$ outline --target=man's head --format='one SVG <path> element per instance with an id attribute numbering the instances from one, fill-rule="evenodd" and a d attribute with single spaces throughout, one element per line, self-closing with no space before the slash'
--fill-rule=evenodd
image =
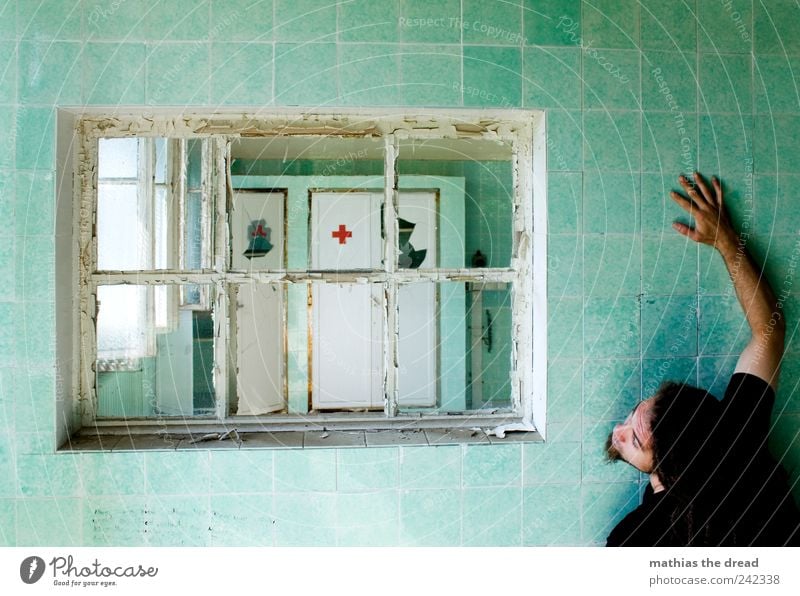
<path id="1" fill-rule="evenodd" d="M 646 474 L 655 473 L 665 488 L 675 487 L 680 482 L 693 491 L 711 472 L 719 461 L 720 456 L 714 435 L 719 417 L 719 402 L 708 392 L 689 385 L 670 382 L 664 382 L 652 397 L 638 404 L 625 421 L 614 428 L 607 441 L 607 455 L 610 460 L 624 460 Z"/>

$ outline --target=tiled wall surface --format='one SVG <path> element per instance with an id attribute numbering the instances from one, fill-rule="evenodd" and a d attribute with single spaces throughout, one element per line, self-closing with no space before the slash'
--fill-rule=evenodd
<path id="1" fill-rule="evenodd" d="M 800 9 L 793 0 L 397 0 L 0 0 L 0 469 L 0 545 L 389 544 L 573 545 L 602 543 L 611 525 L 634 506 L 643 480 L 628 467 L 603 464 L 602 446 L 609 427 L 665 377 L 686 379 L 721 392 L 747 334 L 720 257 L 681 239 L 668 226 L 681 211 L 665 197 L 678 172 L 696 169 L 723 177 L 734 219 L 750 235 L 750 246 L 785 301 L 791 331 L 772 437 L 794 479 L 800 474 L 800 402 L 794 389 L 800 370 L 798 258 L 800 222 L 796 191 L 800 178 L 800 102 L 794 73 L 800 72 Z M 548 443 L 334 450 L 52 455 L 56 377 L 54 371 L 54 106 L 75 104 L 209 106 L 402 106 L 535 107 L 549 110 L 550 362 Z"/>

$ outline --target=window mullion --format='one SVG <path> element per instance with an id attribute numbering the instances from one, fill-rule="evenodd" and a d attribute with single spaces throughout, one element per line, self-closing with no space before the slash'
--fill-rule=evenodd
<path id="1" fill-rule="evenodd" d="M 229 312 L 229 287 L 224 277 L 229 265 L 230 241 L 228 233 L 228 188 L 230 156 L 230 144 L 226 137 L 212 137 L 207 144 L 208 150 L 203 150 L 203 168 L 209 174 L 203 179 L 209 183 L 203 186 L 203 192 L 209 194 L 202 199 L 209 204 L 214 213 L 213 247 L 212 252 L 214 256 L 213 268 L 219 277 L 215 284 L 214 311 L 214 384 L 216 399 L 216 417 L 222 421 L 230 410 L 228 342 L 230 337 Z"/>
<path id="2" fill-rule="evenodd" d="M 397 369 L 399 328 L 397 304 L 397 283 L 393 276 L 396 271 L 398 239 L 397 210 L 398 200 L 398 181 L 396 167 L 398 144 L 395 136 L 390 134 L 385 138 L 384 183 L 384 207 L 383 262 L 387 280 L 385 287 L 384 365 L 385 375 L 385 412 L 388 417 L 395 417 L 398 412 L 398 367 Z"/>

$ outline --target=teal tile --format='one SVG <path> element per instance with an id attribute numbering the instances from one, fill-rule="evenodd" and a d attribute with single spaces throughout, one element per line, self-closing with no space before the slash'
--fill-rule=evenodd
<path id="1" fill-rule="evenodd" d="M 478 43 L 496 45 L 522 45 L 522 11 L 519 2 L 487 2 L 480 0 L 462 0 L 463 22 L 463 42 L 471 44 Z"/>
<path id="2" fill-rule="evenodd" d="M 18 119 L 26 112 L 20 111 L 11 106 L 0 106 L 0 128 L 3 132 L 0 138 L 0 147 L 4 150 L 0 152 L 0 168 L 9 168 L 13 170 L 15 163 L 15 159 L 16 145 L 19 140 L 20 129 Z M 13 179 L 13 172 L 3 172 L 0 169 L 0 174 L 5 178 L 9 177 Z M 6 183 L 6 188 L 3 192 L 7 194 L 8 192 Z M 5 235 L 11 235 L 9 230 Z"/>
<path id="3" fill-rule="evenodd" d="M 582 237 L 573 235 L 549 235 L 548 240 L 548 295 L 556 299 L 571 296 L 583 296 L 583 258 Z"/>
<path id="4" fill-rule="evenodd" d="M 15 349 L 16 346 L 14 336 L 16 308 L 16 304 L 11 302 L 0 302 L 0 358 L 5 365 L 9 366 L 14 364 L 16 360 Z"/>
<path id="5" fill-rule="evenodd" d="M 663 382 L 670 381 L 689 384 L 696 387 L 698 383 L 698 360 L 694 358 L 686 358 L 669 357 L 665 358 L 642 359 L 642 400 L 652 397 Z"/>
<path id="6" fill-rule="evenodd" d="M 336 534 L 337 538 L 337 546 L 359 546 L 363 547 L 388 546 L 397 546 L 399 542 L 399 493 L 393 490 L 356 493 L 338 493 L 336 502 L 337 516 Z"/>
<path id="7" fill-rule="evenodd" d="M 461 446 L 443 446 L 403 447 L 400 452 L 400 485 L 404 488 L 459 488 L 461 484 L 461 466 L 462 450 Z"/>
<path id="8" fill-rule="evenodd" d="M 740 354 L 750 339 L 750 330 L 736 296 L 704 296 L 700 295 L 699 332 L 699 347 L 701 355 L 713 355 Z"/>
<path id="9" fill-rule="evenodd" d="M 331 43 L 323 44 L 277 44 L 275 52 L 275 103 L 279 105 L 318 105 L 330 102 L 337 102 L 337 66 L 336 45 Z M 328 4 L 327 0 L 322 3 Z"/>
<path id="10" fill-rule="evenodd" d="M 81 40 L 81 0 L 28 0 L 23 2 L 17 2 L 17 29 L 21 38 L 47 41 L 54 40 Z"/>
<path id="11" fill-rule="evenodd" d="M 10 499 L 0 498 L 0 520 L 3 520 L 0 524 L 0 547 L 10 547 L 16 545 L 16 516 L 15 499 Z"/>
<path id="12" fill-rule="evenodd" d="M 210 489 L 212 493 L 267 493 L 272 491 L 273 485 L 273 451 L 265 450 L 218 450 L 210 452 Z"/>
<path id="13" fill-rule="evenodd" d="M 18 172 L 16 178 L 16 200 L 15 204 L 16 232 L 19 236 L 35 236 L 46 235 L 54 233 L 55 189 L 54 173 L 47 171 L 39 172 Z"/>
<path id="14" fill-rule="evenodd" d="M 435 106 L 457 106 L 462 104 L 461 79 L 461 51 L 451 46 L 437 46 L 417 44 L 401 45 L 400 64 L 400 72 L 402 84 L 399 91 L 401 104 L 406 105 Z"/>
<path id="15" fill-rule="evenodd" d="M 435 3 L 425 0 L 400 0 L 400 15 L 398 22 L 400 39 L 405 42 L 434 43 L 450 43 L 457 44 L 461 42 L 461 34 L 462 28 L 460 18 L 461 4 L 460 0 L 441 0 Z"/>
<path id="16" fill-rule="evenodd" d="M 274 457 L 274 488 L 275 492 L 300 491 L 332 491 L 336 489 L 336 451 L 332 450 L 288 450 L 284 451 L 276 451 Z"/>
<path id="17" fill-rule="evenodd" d="M 638 0 L 584 0 L 583 5 L 583 20 L 582 25 L 584 42 L 596 48 L 621 48 L 630 49 L 639 47 L 640 6 Z"/>
<path id="18" fill-rule="evenodd" d="M 457 546 L 461 544 L 461 491 L 453 489 L 439 489 L 437 490 L 405 490 L 400 492 L 400 545 L 405 546 Z"/>
<path id="19" fill-rule="evenodd" d="M 699 159 L 701 172 L 709 173 L 714 172 L 718 175 L 731 174 L 741 174 L 753 167 L 753 118 L 749 116 L 716 114 L 712 116 L 706 115 L 700 115 L 699 135 L 700 143 Z"/>
<path id="20" fill-rule="evenodd" d="M 24 370 L 18 372 L 15 379 L 15 392 L 14 427 L 17 432 L 55 432 L 55 425 L 56 413 L 55 406 L 56 394 L 55 375 L 50 371 Z"/>
<path id="21" fill-rule="evenodd" d="M 273 20 L 274 0 L 211 0 L 211 29 L 212 39 L 216 41 L 238 41 L 242 42 L 261 41 L 271 41 L 274 37 Z"/>
<path id="22" fill-rule="evenodd" d="M 613 298 L 590 297 L 586 302 L 584 313 L 584 351 L 586 356 L 593 358 L 620 357 L 636 357 L 640 356 L 639 341 L 640 335 L 639 300 L 633 297 Z"/>
<path id="23" fill-rule="evenodd" d="M 798 242 L 798 234 L 779 234 L 767 236 L 768 248 L 759 250 L 753 250 L 754 257 L 759 264 L 763 264 L 763 272 L 779 296 L 795 295 L 800 293 L 800 271 L 797 267 L 797 260 L 800 253 L 800 246 Z"/>
<path id="24" fill-rule="evenodd" d="M 547 417 L 548 423 L 568 423 L 580 419 L 581 409 L 583 374 L 582 360 L 567 357 L 565 358 L 551 358 L 548 364 L 548 390 Z M 552 437 L 548 435 L 548 442 Z"/>
<path id="25" fill-rule="evenodd" d="M 339 74 L 343 83 L 342 100 L 345 104 L 366 105 L 397 105 L 399 101 L 400 62 L 395 46 L 380 44 L 339 44 Z"/>
<path id="26" fill-rule="evenodd" d="M 545 485 L 525 488 L 523 492 L 523 546 L 576 546 L 581 544 L 581 488 L 579 484 L 569 485 Z"/>
<path id="27" fill-rule="evenodd" d="M 521 546 L 522 532 L 522 489 L 518 487 L 506 487 L 504 488 L 474 488 L 465 490 L 463 496 L 463 545 L 491 547 L 508 546 Z"/>
<path id="28" fill-rule="evenodd" d="M 394 43 L 399 41 L 400 28 L 399 21 L 401 14 L 400 4 L 399 0 L 393 0 L 377 3 L 370 0 L 353 0 L 349 2 L 339 4 L 338 22 L 339 32 L 339 41 L 350 42 L 377 42 Z"/>
<path id="29" fill-rule="evenodd" d="M 549 171 L 578 171 L 583 169 L 583 128 L 581 112 L 554 109 L 546 111 L 547 127 L 547 166 Z"/>
<path id="30" fill-rule="evenodd" d="M 581 473 L 581 442 L 549 442 L 523 445 L 523 486 L 546 484 L 572 484 L 580 481 Z"/>
<path id="31" fill-rule="evenodd" d="M 209 451 L 197 451 L 177 452 L 167 451 L 163 452 L 155 451 L 145 453 L 146 490 L 148 494 L 157 495 L 177 494 L 192 495 L 198 495 L 209 494 Z"/>
<path id="32" fill-rule="evenodd" d="M 627 112 L 585 111 L 583 120 L 584 140 L 584 157 L 586 168 L 607 171 L 639 172 L 641 166 L 641 123 L 640 112 Z"/>
<path id="33" fill-rule="evenodd" d="M 0 470 L 3 474 L 4 481 L 0 487 L 0 498 L 10 498 L 18 496 L 19 488 L 18 484 L 17 459 L 14 447 L 10 442 L 12 436 L 11 420 L 12 416 L 4 412 L 3 416 L 8 419 L 3 421 L 5 423 L 2 437 L 10 443 L 0 446 Z M 4 410 L 8 407 L 9 409 L 14 406 L 12 405 L 4 406 Z M 23 457 L 34 457 L 32 456 L 20 456 Z"/>
<path id="34" fill-rule="evenodd" d="M 12 104 L 16 103 L 17 88 L 17 55 L 16 42 L 0 42 L 0 104 Z"/>
<path id="35" fill-rule="evenodd" d="M 337 489 L 342 491 L 367 489 L 372 490 L 392 488 L 397 488 L 399 471 L 398 448 L 376 448 L 374 449 L 341 449 L 337 451 L 338 456 L 337 465 Z"/>
<path id="36" fill-rule="evenodd" d="M 575 109 L 581 109 L 581 50 L 577 48 L 550 48 L 528 47 L 523 50 L 524 65 L 523 70 L 523 103 L 524 107 Z"/>
<path id="37" fill-rule="evenodd" d="M 615 484 L 604 483 L 600 484 L 585 484 L 581 489 L 583 532 L 582 541 L 584 545 L 605 545 L 608 535 L 619 521 L 639 505 L 639 486 L 635 481 Z M 617 463 L 616 466 L 623 466 L 627 464 Z"/>
<path id="38" fill-rule="evenodd" d="M 49 455 L 18 455 L 17 460 L 18 491 L 20 496 L 27 497 L 65 497 L 80 496 L 82 492 L 79 469 L 79 460 L 77 456 L 63 454 L 56 457 Z"/>
<path id="39" fill-rule="evenodd" d="M 17 169 L 54 169 L 55 124 L 54 113 L 51 108 L 34 108 L 25 106 L 17 109 L 15 140 L 16 139 L 15 153 Z"/>
<path id="40" fill-rule="evenodd" d="M 151 547 L 175 547 L 206 546 L 210 544 L 210 533 L 209 529 L 211 520 L 210 501 L 208 495 L 174 496 L 160 496 L 147 498 L 144 520 L 147 545 Z"/>
<path id="41" fill-rule="evenodd" d="M 548 233 L 553 234 L 567 233 L 571 234 L 582 233 L 582 195 L 583 191 L 582 184 L 582 175 L 578 173 L 550 173 L 548 177 Z"/>
<path id="42" fill-rule="evenodd" d="M 16 12 L 17 4 L 16 0 L 5 0 L 0 7 L 0 39 L 8 40 L 9 39 L 14 39 L 17 37 L 16 24 Z"/>
<path id="43" fill-rule="evenodd" d="M 19 45 L 19 59 L 18 66 L 19 102 L 25 104 L 51 104 L 55 103 L 70 104 L 80 103 L 81 97 L 81 44 L 77 42 L 57 42 L 47 43 L 22 41 Z"/>
<path id="44" fill-rule="evenodd" d="M 769 438 L 769 451 L 779 457 L 782 465 L 789 475 L 790 485 L 796 487 L 800 478 L 800 438 L 797 433 L 797 429 L 800 425 L 800 416 L 793 414 L 787 414 L 776 417 Z"/>
<path id="45" fill-rule="evenodd" d="M 640 231 L 639 211 L 640 197 L 640 174 L 610 173 L 603 171 L 588 171 L 584 173 L 583 208 L 584 233 L 616 233 L 635 234 Z"/>
<path id="46" fill-rule="evenodd" d="M 795 73 L 800 72 L 800 57 L 795 57 L 764 55 L 758 55 L 754 60 L 755 109 L 757 113 L 766 114 L 777 114 L 784 113 L 797 115 L 800 111 L 800 93 L 795 82 Z"/>
<path id="47" fill-rule="evenodd" d="M 673 233 L 671 225 L 674 221 L 680 221 L 688 225 L 693 225 L 693 219 L 671 198 L 669 193 L 674 190 L 678 192 L 681 188 L 677 181 L 677 175 L 670 174 L 643 174 L 641 178 L 642 193 L 641 191 L 642 229 L 643 234 L 655 234 L 659 235 Z"/>
<path id="48" fill-rule="evenodd" d="M 210 546 L 242 547 L 247 546 L 257 547 L 273 545 L 273 511 L 272 496 L 263 494 L 252 494 L 242 495 L 212 496 L 210 500 Z"/>
<path id="49" fill-rule="evenodd" d="M 71 546 L 80 546 L 82 542 L 82 500 L 77 498 L 29 498 L 16 500 L 16 513 L 17 527 L 16 546 L 60 547 Z"/>
<path id="50" fill-rule="evenodd" d="M 698 262 L 697 245 L 691 240 L 680 235 L 672 230 L 665 230 L 661 236 L 647 236 L 643 237 L 642 268 L 642 287 L 644 295 L 690 296 L 697 293 L 697 270 Z"/>
<path id="51" fill-rule="evenodd" d="M 760 173 L 769 172 L 800 173 L 800 152 L 798 152 L 798 139 L 800 139 L 800 116 L 780 115 L 764 115 L 755 117 L 754 138 L 754 152 L 755 172 Z"/>
<path id="52" fill-rule="evenodd" d="M 40 455 L 45 454 L 52 455 L 56 448 L 54 435 L 50 432 L 17 432 L 14 438 L 16 453 L 20 455 Z M 2 339 L 0 336 L 0 355 L 2 348 Z M 2 310 L 0 307 L 0 322 L 2 319 Z M 13 363 L 13 359 L 7 360 L 5 362 Z"/>
<path id="53" fill-rule="evenodd" d="M 152 3 L 147 0 L 128 0 L 124 2 L 110 3 L 106 0 L 84 0 L 83 5 L 85 28 L 85 34 L 90 40 L 109 39 L 133 41 L 146 39 L 146 23 L 147 15 Z"/>
<path id="54" fill-rule="evenodd" d="M 337 493 L 287 493 L 274 495 L 274 533 L 276 546 L 336 546 L 336 533 Z"/>
<path id="55" fill-rule="evenodd" d="M 88 497 L 82 501 L 82 518 L 83 546 L 138 547 L 147 546 L 147 527 L 144 523 L 147 506 L 146 498 L 139 496 L 134 497 L 114 495 L 103 497 Z"/>
<path id="56" fill-rule="evenodd" d="M 713 113 L 719 112 L 742 113 L 748 114 L 752 112 L 753 83 L 752 68 L 752 60 L 750 55 L 730 54 L 702 53 L 699 62 L 700 66 L 699 75 L 701 85 L 700 96 L 700 102 L 701 110 Z"/>
<path id="57" fill-rule="evenodd" d="M 209 79 L 209 44 L 196 42 L 194 43 L 177 43 L 148 45 L 146 98 L 149 104 L 171 104 L 175 105 L 204 104 L 208 103 Z"/>
<path id="58" fill-rule="evenodd" d="M 0 221 L 12 221 L 14 217 L 14 209 L 16 201 L 15 180 L 15 175 L 13 171 L 4 171 L 0 170 Z M 9 228 L 0 231 L 0 237 L 11 237 L 15 232 L 15 228 Z M 13 147 L 10 152 L 12 155 L 12 164 L 13 162 Z"/>
<path id="59" fill-rule="evenodd" d="M 273 44 L 239 43 L 214 43 L 211 49 L 211 100 L 214 105 L 228 104 L 265 106 L 272 103 L 273 53 Z"/>
<path id="60" fill-rule="evenodd" d="M 783 311 L 787 322 L 786 331 L 786 338 L 785 353 L 788 355 L 797 355 L 800 351 L 800 298 L 796 294 L 787 296 L 783 303 Z"/>
<path id="61" fill-rule="evenodd" d="M 645 110 L 669 112 L 677 118 L 679 114 L 695 113 L 697 102 L 698 79 L 696 73 L 696 54 L 664 51 L 647 51 L 642 54 L 641 82 L 642 86 L 642 105 Z"/>
<path id="62" fill-rule="evenodd" d="M 642 171 L 647 172 L 663 172 L 668 175 L 675 175 L 679 172 L 692 172 L 697 169 L 698 160 L 697 117 L 695 113 L 678 113 L 644 112 L 642 120 Z"/>
<path id="63" fill-rule="evenodd" d="M 784 357 L 781 363 L 780 377 L 778 387 L 774 408 L 775 415 L 796 414 L 800 413 L 800 391 L 798 391 L 798 381 L 800 381 L 800 359 L 793 355 Z"/>
<path id="64" fill-rule="evenodd" d="M 641 291 L 641 240 L 639 236 L 629 235 L 585 235 L 584 240 L 584 295 L 594 297 L 609 296 L 638 295 Z"/>
<path id="65" fill-rule="evenodd" d="M 693 296 L 672 296 L 666 297 L 655 296 L 644 298 L 642 304 L 642 349 L 644 357 L 688 357 L 697 356 L 697 298 Z"/>
<path id="66" fill-rule="evenodd" d="M 641 0 L 641 44 L 644 49 L 655 49 L 689 51 L 695 51 L 697 43 L 696 10 L 696 0 L 687 0 L 679 2 L 665 2 L 661 0 Z"/>
<path id="67" fill-rule="evenodd" d="M 15 324 L 17 356 L 18 362 L 24 362 L 29 366 L 52 366 L 55 350 L 55 311 L 54 304 L 50 302 L 28 302 L 24 303 L 18 303 Z"/>
<path id="68" fill-rule="evenodd" d="M 640 85 L 640 55 L 638 51 L 626 50 L 603 50 L 602 55 L 602 60 L 593 60 L 589 54 L 584 58 L 583 69 L 583 105 L 585 109 L 624 110 L 634 110 L 641 107 Z"/>
<path id="69" fill-rule="evenodd" d="M 521 74 L 521 48 L 465 46 L 463 52 L 464 106 L 490 106 L 508 108 L 521 106 L 521 91 L 522 87 Z"/>
<path id="70" fill-rule="evenodd" d="M 121 104 L 143 104 L 145 100 L 145 66 L 146 50 L 144 44 L 128 43 L 119 44 L 113 43 L 86 43 L 83 54 L 83 91 L 85 101 L 90 104 L 103 104 L 114 106 Z"/>
<path id="71" fill-rule="evenodd" d="M 800 175 L 794 174 L 771 175 L 755 176 L 755 190 L 754 194 L 756 205 L 753 229 L 756 234 L 797 234 L 800 230 L 800 219 L 796 210 L 796 191 L 797 185 L 800 181 Z"/>
<path id="72" fill-rule="evenodd" d="M 141 495 L 145 494 L 145 478 L 144 455 L 140 453 L 88 453 L 82 455 L 80 461 L 80 476 L 87 495 L 104 496 Z"/>
<path id="73" fill-rule="evenodd" d="M 756 53 L 763 54 L 800 55 L 800 7 L 792 0 L 772 0 L 768 2 L 754 1 L 754 49 Z"/>
<path id="74" fill-rule="evenodd" d="M 526 45 L 555 46 L 580 46 L 581 28 L 581 0 L 523 0 L 523 31 Z"/>
<path id="75" fill-rule="evenodd" d="M 335 41 L 337 30 L 337 4 L 326 0 L 275 0 L 275 37 L 277 41 L 297 42 L 312 41 L 316 42 L 325 41 Z"/>
<path id="76" fill-rule="evenodd" d="M 9 291 L 15 291 L 17 298 L 25 300 L 39 300 L 43 295 L 48 296 L 54 295 L 55 281 L 55 258 L 54 237 L 50 235 L 18 236 L 16 240 L 16 268 L 12 267 L 11 271 L 15 274 L 15 280 L 7 286 Z"/>
<path id="77" fill-rule="evenodd" d="M 15 267 L 15 250 L 14 239 L 12 238 L 0 245 L 0 301 L 10 301 L 16 298 L 15 285 L 17 278 Z"/>
<path id="78" fill-rule="evenodd" d="M 583 441 L 582 477 L 584 485 L 595 482 L 600 483 L 613 482 L 624 483 L 636 481 L 640 474 L 637 469 L 624 462 L 609 462 L 605 456 L 605 448 L 608 437 L 614 427 L 615 421 L 603 421 L 599 422 L 591 422 L 585 426 Z"/>
<path id="79" fill-rule="evenodd" d="M 642 373 L 639 359 L 588 359 L 584 364 L 584 384 L 583 415 L 584 421 L 616 420 L 625 419 L 640 398 L 641 378 Z"/>
<path id="80" fill-rule="evenodd" d="M 215 33 L 209 34 L 209 4 L 209 0 L 180 0 L 177 1 L 150 3 L 144 17 L 145 33 L 148 39 L 157 42 L 193 40 L 201 40 L 206 41 Z M 224 24 L 216 23 L 217 28 L 222 29 Z"/>
<path id="81" fill-rule="evenodd" d="M 698 365 L 698 386 L 706 390 L 715 396 L 720 399 L 724 396 L 725 390 L 735 369 L 740 354 L 734 354 L 727 356 L 705 357 L 699 358 Z"/>
<path id="82" fill-rule="evenodd" d="M 466 445 L 463 462 L 463 483 L 465 487 L 488 486 L 515 486 L 520 484 L 521 478 L 521 455 L 520 444 L 510 444 L 506 445 Z"/>
<path id="83" fill-rule="evenodd" d="M 722 2 L 715 0 L 697 0 L 697 9 L 698 41 L 700 50 L 706 51 L 748 53 L 752 48 L 753 26 L 752 0 L 733 0 Z"/>
<path id="84" fill-rule="evenodd" d="M 574 358 L 582 355 L 583 339 L 583 309 L 582 298 L 563 298 L 556 301 L 551 300 L 548 306 L 548 346 L 549 358 L 566 357 Z"/>

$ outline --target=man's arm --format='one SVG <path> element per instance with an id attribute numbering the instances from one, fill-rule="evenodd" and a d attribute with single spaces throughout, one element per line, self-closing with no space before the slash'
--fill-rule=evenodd
<path id="1" fill-rule="evenodd" d="M 699 173 L 694 173 L 695 187 L 684 177 L 680 175 L 679 180 L 689 198 L 676 192 L 671 192 L 671 197 L 695 218 L 695 228 L 677 222 L 672 225 L 678 232 L 697 242 L 713 246 L 721 254 L 732 280 L 737 296 L 746 316 L 752 336 L 737 363 L 736 372 L 745 372 L 760 377 L 777 390 L 779 368 L 784 351 L 785 322 L 782 311 L 768 282 L 731 225 L 723 200 L 723 194 L 719 180 L 713 176 L 711 189 Z"/>

